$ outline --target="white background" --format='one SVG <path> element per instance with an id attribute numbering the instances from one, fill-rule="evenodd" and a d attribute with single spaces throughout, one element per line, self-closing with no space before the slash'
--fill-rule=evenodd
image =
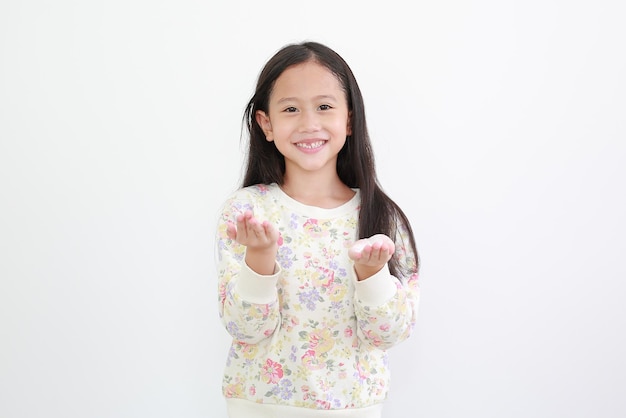
<path id="1" fill-rule="evenodd" d="M 143 0 L 78 1 L 5 0 L 0 5 L 0 414 L 3 418 L 226 417 L 219 382 L 229 340 L 218 319 L 213 237 L 218 205 L 238 185 L 242 160 L 241 117 L 263 63 L 285 43 L 310 39 L 326 43 L 348 60 L 362 88 L 382 185 L 412 219 L 422 260 L 422 306 L 414 337 L 391 351 L 392 386 L 384 417 L 626 417 L 625 267 L 626 237 L 626 37 L 624 5 L 619 1 L 499 0 L 416 2 L 336 1 L 332 2 Z"/>

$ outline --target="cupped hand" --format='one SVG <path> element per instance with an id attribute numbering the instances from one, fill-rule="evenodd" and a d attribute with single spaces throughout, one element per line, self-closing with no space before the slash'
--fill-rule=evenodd
<path id="1" fill-rule="evenodd" d="M 251 249 L 264 250 L 277 246 L 279 235 L 278 231 L 272 224 L 267 221 L 262 222 L 255 218 L 251 210 L 248 210 L 236 217 L 236 223 L 229 223 L 227 226 L 227 233 L 230 238 Z"/>
<path id="2" fill-rule="evenodd" d="M 383 234 L 377 234 L 371 237 L 359 240 L 353 244 L 348 253 L 349 257 L 358 265 L 370 267 L 381 268 L 390 260 L 395 250 L 395 244 L 389 237 Z"/>

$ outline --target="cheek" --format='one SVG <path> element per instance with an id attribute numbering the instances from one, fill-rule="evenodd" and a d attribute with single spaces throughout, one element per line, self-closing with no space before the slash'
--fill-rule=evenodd
<path id="1" fill-rule="evenodd" d="M 275 126 L 274 131 L 274 135 L 279 139 L 284 138 L 288 138 L 293 130 L 289 124 L 282 123 Z"/>
<path id="2" fill-rule="evenodd" d="M 337 120 L 334 124 L 334 130 L 337 132 L 345 132 L 346 136 L 350 134 L 348 124 L 349 122 L 346 120 Z"/>

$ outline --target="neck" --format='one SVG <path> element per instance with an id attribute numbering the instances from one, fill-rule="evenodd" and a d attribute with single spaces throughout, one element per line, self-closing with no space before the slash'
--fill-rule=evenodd
<path id="1" fill-rule="evenodd" d="M 304 204 L 325 208 L 332 208 L 340 206 L 350 200 L 354 195 L 354 191 L 344 184 L 339 178 L 336 172 L 329 175 L 325 175 L 317 173 L 300 173 L 296 176 L 290 175 L 286 172 L 281 189 L 288 195 L 294 199 Z"/>

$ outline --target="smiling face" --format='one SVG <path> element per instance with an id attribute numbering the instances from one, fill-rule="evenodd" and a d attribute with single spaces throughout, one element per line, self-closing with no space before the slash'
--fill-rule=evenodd
<path id="1" fill-rule="evenodd" d="M 268 141 L 273 141 L 277 149 L 285 157 L 285 178 L 301 174 L 328 174 L 336 176 L 337 155 L 345 144 L 346 136 L 351 134 L 346 95 L 337 77 L 325 67 L 314 61 L 308 61 L 288 68 L 276 79 L 269 101 L 269 112 L 257 111 L 256 119 L 263 130 Z"/>

